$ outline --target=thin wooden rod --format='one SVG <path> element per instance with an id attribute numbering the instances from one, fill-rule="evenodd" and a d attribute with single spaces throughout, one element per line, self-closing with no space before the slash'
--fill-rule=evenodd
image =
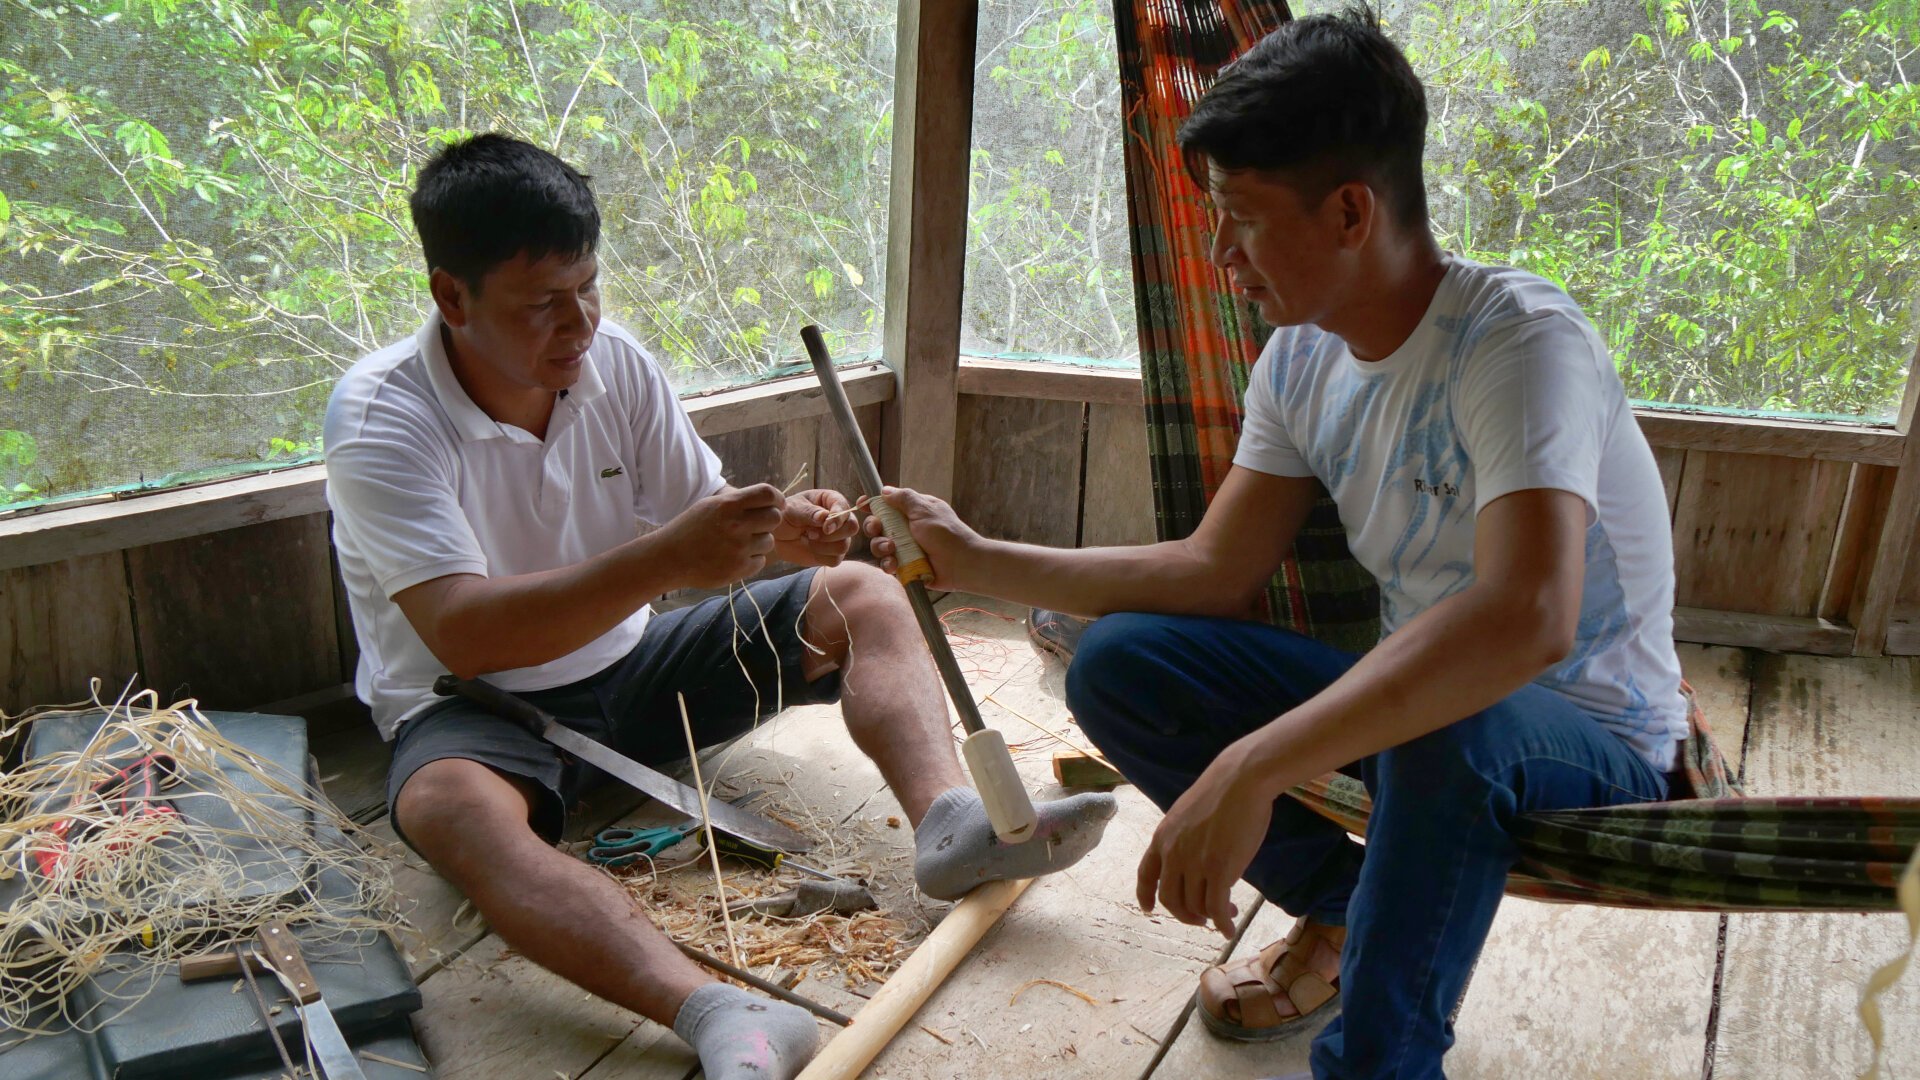
<path id="1" fill-rule="evenodd" d="M 783 1001 L 801 1007 L 818 1016 L 842 1027 L 850 1026 L 852 1019 L 844 1014 L 792 992 L 758 976 L 681 942 L 675 941 L 676 947 L 691 959 L 716 971 L 741 981 Z"/>
<path id="2" fill-rule="evenodd" d="M 1187 1004 L 1140 1075 L 1138 1080 L 1148 1080 L 1164 1059 L 1184 1029 L 1198 1003 L 1197 993 L 1189 998 Z M 1238 924 L 1232 937 L 1214 960 L 1213 966 L 1224 964 L 1231 956 L 1247 932 L 1264 903 L 1264 896 L 1257 896 Z"/>

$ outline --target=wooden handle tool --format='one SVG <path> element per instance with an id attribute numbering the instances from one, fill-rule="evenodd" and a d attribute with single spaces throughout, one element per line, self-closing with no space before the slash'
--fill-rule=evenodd
<path id="1" fill-rule="evenodd" d="M 800 332 L 832 412 L 845 438 L 869 500 L 869 506 L 897 548 L 898 576 L 905 587 L 922 633 L 967 734 L 961 750 L 997 836 L 1005 843 L 1021 843 L 1033 837 L 1038 819 L 1026 788 L 1015 767 L 1003 735 L 985 725 L 924 587 L 934 576 L 929 561 L 913 539 L 904 518 L 883 498 L 884 486 L 817 326 L 808 325 Z"/>

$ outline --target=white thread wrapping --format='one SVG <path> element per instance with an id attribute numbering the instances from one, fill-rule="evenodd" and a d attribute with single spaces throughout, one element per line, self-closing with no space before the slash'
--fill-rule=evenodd
<path id="1" fill-rule="evenodd" d="M 884 499 L 875 499 L 869 505 L 881 522 L 885 533 L 895 544 L 897 565 L 903 569 L 927 558 L 914 540 L 904 518 L 897 509 Z"/>

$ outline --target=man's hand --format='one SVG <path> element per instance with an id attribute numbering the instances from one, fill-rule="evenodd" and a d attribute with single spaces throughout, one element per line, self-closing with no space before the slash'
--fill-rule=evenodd
<path id="1" fill-rule="evenodd" d="M 1230 746 L 1173 805 L 1155 831 L 1139 866 L 1136 895 L 1144 911 L 1152 911 L 1156 894 L 1170 913 L 1183 923 L 1203 926 L 1210 918 L 1223 936 L 1231 937 L 1236 909 L 1229 895 L 1266 837 L 1272 813 L 1272 799 L 1262 795 L 1237 764 L 1241 756 Z"/>
<path id="2" fill-rule="evenodd" d="M 751 577 L 763 569 L 774 546 L 774 531 L 781 525 L 784 497 L 769 483 L 738 489 L 729 489 L 695 502 L 655 534 L 669 563 L 682 579 L 684 587 L 716 588 Z"/>
<path id="3" fill-rule="evenodd" d="M 888 487 L 884 489 L 884 497 L 905 519 L 913 538 L 928 558 L 935 576 L 931 587 L 940 591 L 956 588 L 956 576 L 963 565 L 970 547 L 982 539 L 959 518 L 951 506 L 943 500 L 908 489 Z M 898 573 L 897 546 L 886 536 L 878 516 L 869 516 L 864 527 L 872 540 L 870 549 L 887 573 Z"/>
<path id="4" fill-rule="evenodd" d="M 815 489 L 801 492 L 785 500 L 781 520 L 773 535 L 779 557 L 803 566 L 835 566 L 844 560 L 850 550 L 852 539 L 859 533 L 859 526 L 846 498 L 839 491 Z"/>

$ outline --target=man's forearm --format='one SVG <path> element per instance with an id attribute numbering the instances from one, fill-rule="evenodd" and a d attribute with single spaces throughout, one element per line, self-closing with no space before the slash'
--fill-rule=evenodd
<path id="1" fill-rule="evenodd" d="M 1295 785 L 1374 754 L 1408 742 L 1491 707 L 1530 682 L 1565 655 L 1566 647 L 1554 637 L 1553 620 L 1534 605 L 1517 603 L 1486 590 L 1471 588 L 1428 609 L 1380 644 L 1326 690 L 1230 747 L 1221 757 L 1238 760 L 1248 777 L 1258 779 L 1260 797 L 1277 798 Z"/>
<path id="2" fill-rule="evenodd" d="M 956 565 L 943 569 L 943 576 L 957 589 L 990 595 L 1015 602 L 1093 618 L 1122 610 L 1173 614 L 1237 615 L 1244 613 L 1249 596 L 1240 594 L 1230 575 L 1221 574 L 1185 540 L 1143 546 L 1064 549 L 982 539 Z"/>
<path id="3" fill-rule="evenodd" d="M 465 677 L 551 662 L 592 642 L 652 600 L 683 585 L 676 567 L 669 566 L 651 537 L 645 535 L 578 564 L 547 571 L 497 578 L 465 577 L 452 584 L 440 610 L 440 623 L 430 645 L 455 674 Z"/>

